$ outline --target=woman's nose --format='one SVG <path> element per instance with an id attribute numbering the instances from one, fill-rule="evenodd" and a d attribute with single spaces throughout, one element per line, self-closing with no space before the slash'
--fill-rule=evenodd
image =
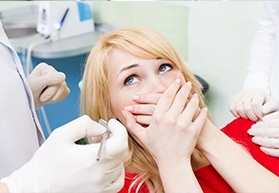
<path id="1" fill-rule="evenodd" d="M 156 93 L 162 93 L 166 90 L 167 86 L 165 85 L 163 80 L 157 77 L 153 78 L 152 78 L 150 82 L 150 86 L 151 92 Z"/>

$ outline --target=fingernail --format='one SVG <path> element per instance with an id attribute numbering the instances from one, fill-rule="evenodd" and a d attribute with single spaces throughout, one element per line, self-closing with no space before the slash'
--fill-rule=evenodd
<path id="1" fill-rule="evenodd" d="M 185 83 L 190 86 L 193 84 L 190 82 Z"/>
<path id="2" fill-rule="evenodd" d="M 175 82 L 180 83 L 182 81 L 180 79 L 176 79 Z"/>
<path id="3" fill-rule="evenodd" d="M 128 111 L 132 111 L 133 109 L 133 107 L 131 106 L 127 106 L 123 108 Z"/>
<path id="4" fill-rule="evenodd" d="M 198 94 L 196 93 L 194 93 L 193 96 L 198 97 Z"/>
<path id="5" fill-rule="evenodd" d="M 134 100 L 139 100 L 140 98 L 141 97 L 136 95 L 131 98 Z"/>

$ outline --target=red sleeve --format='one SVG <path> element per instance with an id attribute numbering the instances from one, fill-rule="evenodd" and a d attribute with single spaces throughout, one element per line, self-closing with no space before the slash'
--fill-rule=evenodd
<path id="1" fill-rule="evenodd" d="M 209 165 L 196 170 L 194 170 L 194 172 L 196 177 L 204 193 L 232 193 L 234 192 L 232 188 L 229 185 L 222 177 L 213 167 L 212 165 Z"/>
<path id="2" fill-rule="evenodd" d="M 129 191 L 130 182 L 126 180 L 126 179 L 125 177 L 124 185 L 120 191 L 117 193 L 128 193 L 129 192 L 128 189 Z"/>
<path id="3" fill-rule="evenodd" d="M 239 143 L 245 147 L 256 161 L 257 161 L 266 168 L 272 172 L 276 175 L 279 176 L 279 158 L 273 157 L 269 155 L 266 154 L 260 150 L 260 146 L 252 142 L 252 138 L 247 132 L 255 122 L 253 122 L 249 120 L 239 118 L 234 120 L 223 128 L 222 131 L 228 136 L 238 143 Z"/>
<path id="4" fill-rule="evenodd" d="M 137 175 L 134 173 L 130 173 L 126 172 L 125 175 L 125 179 L 123 188 L 117 193 L 121 193 L 150 193 L 149 192 L 148 188 L 144 183 L 141 187 L 138 192 L 136 191 L 136 187 L 134 186 L 131 190 L 130 192 L 129 191 L 130 186 L 134 180 Z"/>

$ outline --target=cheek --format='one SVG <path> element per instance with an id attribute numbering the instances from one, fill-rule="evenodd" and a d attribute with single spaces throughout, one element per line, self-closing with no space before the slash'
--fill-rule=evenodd
<path id="1" fill-rule="evenodd" d="M 122 112 L 124 108 L 125 107 L 132 104 L 133 102 L 132 98 L 133 94 L 130 93 L 120 92 L 115 93 L 115 92 L 111 95 L 110 100 L 111 98 L 111 106 L 112 112 L 115 118 L 119 119 L 123 124 L 124 119 L 125 120 L 123 115 Z"/>

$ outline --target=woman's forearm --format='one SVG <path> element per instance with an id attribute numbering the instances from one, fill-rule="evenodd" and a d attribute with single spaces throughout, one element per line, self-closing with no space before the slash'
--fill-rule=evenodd
<path id="1" fill-rule="evenodd" d="M 231 139 L 209 122 L 210 123 L 206 123 L 205 132 L 203 131 L 202 141 L 198 148 L 209 161 L 218 172 L 236 192 L 279 192 L 279 186 L 278 182 L 279 178 L 271 172 L 269 171 L 257 162 L 238 144 Z"/>
<path id="2" fill-rule="evenodd" d="M 193 172 L 193 170 L 191 166 L 190 159 L 189 160 L 185 162 L 183 161 L 179 163 L 172 164 L 166 163 L 160 164 L 158 165 L 161 178 L 164 188 L 165 192 L 167 193 L 171 193 L 175 192 L 178 193 L 193 192 L 197 193 L 202 192 L 202 190 Z"/>

